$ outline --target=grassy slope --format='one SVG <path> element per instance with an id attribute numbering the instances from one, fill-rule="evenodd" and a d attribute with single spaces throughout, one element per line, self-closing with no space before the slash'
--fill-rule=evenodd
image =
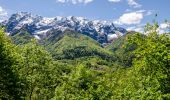
<path id="1" fill-rule="evenodd" d="M 59 35 L 57 34 L 58 36 L 56 39 L 52 40 L 52 41 L 48 39 L 46 46 L 47 46 L 50 51 L 51 49 L 51 51 L 53 55 L 56 59 L 72 59 L 91 56 L 96 56 L 102 58 L 102 59 L 113 60 L 115 59 L 110 51 L 106 50 L 100 46 L 100 44 L 94 40 L 89 37 L 79 33 L 72 31 L 65 31 L 65 32 Z M 51 39 L 53 38 L 51 37 L 50 37 Z M 60 38 L 59 40 L 58 37 Z M 54 41 L 56 42 L 53 42 Z"/>
<path id="2" fill-rule="evenodd" d="M 66 32 L 62 33 L 57 32 L 56 35 L 54 33 L 48 37 L 46 39 L 44 43 L 46 43 L 45 46 L 52 54 L 55 59 L 62 63 L 64 63 L 68 65 L 72 65 L 75 66 L 79 64 L 82 64 L 86 66 L 87 67 L 95 69 L 100 70 L 104 69 L 108 67 L 119 66 L 119 65 L 114 62 L 118 59 L 112 54 L 114 53 L 104 48 L 96 41 L 89 37 L 79 33 L 72 31 L 64 31 Z"/>

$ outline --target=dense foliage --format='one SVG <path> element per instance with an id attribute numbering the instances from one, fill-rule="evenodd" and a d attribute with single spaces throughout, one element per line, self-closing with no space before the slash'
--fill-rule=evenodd
<path id="1" fill-rule="evenodd" d="M 5 36 L 3 30 L 0 30 L 0 98 L 2 99 L 6 99 L 10 100 L 17 99 L 17 100 L 22 99 L 22 98 L 24 95 L 23 91 L 24 91 L 24 85 L 22 78 L 19 77 L 18 68 L 19 68 L 21 63 L 20 62 L 20 57 L 22 57 L 18 54 L 17 54 L 15 45 L 12 44 L 9 38 Z"/>
<path id="2" fill-rule="evenodd" d="M 170 34 L 167 33 L 163 34 L 158 34 L 157 30 L 158 26 L 157 24 L 152 25 L 148 24 L 145 30 L 147 35 L 133 32 L 119 38 L 106 47 L 103 47 L 98 43 L 92 39 L 84 35 L 68 30 L 62 34 L 58 32 L 49 35 L 47 39 L 38 41 L 30 36 L 28 32 L 22 33 L 23 31 L 10 37 L 5 35 L 2 28 L 0 32 L 0 99 L 13 100 L 25 99 L 28 100 L 82 100 L 129 100 L 129 99 L 136 100 L 146 100 L 151 99 L 156 100 L 158 99 L 163 100 L 169 100 L 170 98 Z"/>

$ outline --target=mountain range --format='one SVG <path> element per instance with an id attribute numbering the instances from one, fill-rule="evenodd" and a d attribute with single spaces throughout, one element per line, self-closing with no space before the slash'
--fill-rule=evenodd
<path id="1" fill-rule="evenodd" d="M 126 29 L 120 27 L 116 27 L 113 23 L 114 22 L 95 20 L 91 20 L 81 17 L 73 17 L 75 16 L 63 17 L 59 16 L 52 18 L 48 18 L 37 15 L 34 15 L 30 13 L 26 12 L 18 12 L 20 13 L 13 14 L 9 19 L 2 22 L 1 24 L 6 27 L 6 31 L 8 34 L 9 35 L 13 36 L 20 32 L 24 30 L 25 31 L 29 33 L 32 36 L 40 40 L 42 40 L 46 38 L 50 35 L 52 35 L 57 32 L 63 33 L 66 30 L 72 30 L 76 32 L 81 33 L 92 38 L 98 42 L 103 45 L 111 42 L 116 38 L 117 38 L 127 33 Z"/>

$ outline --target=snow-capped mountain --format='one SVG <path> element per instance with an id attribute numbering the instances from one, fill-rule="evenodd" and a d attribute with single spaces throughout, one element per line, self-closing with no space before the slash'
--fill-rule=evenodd
<path id="1" fill-rule="evenodd" d="M 111 22 L 96 20 L 89 20 L 82 17 L 76 17 L 72 16 L 66 17 L 62 17 L 58 16 L 53 18 L 48 18 L 36 15 L 31 15 L 33 14 L 25 12 L 21 12 L 19 13 L 13 14 L 9 19 L 1 23 L 7 28 L 6 31 L 9 35 L 13 35 L 17 33 L 18 31 L 22 29 L 26 29 L 30 34 L 35 36 L 37 39 L 41 39 L 42 35 L 44 35 L 44 37 L 47 32 L 52 32 L 53 30 L 62 31 L 62 32 L 66 30 L 67 29 L 73 30 L 81 33 L 91 37 L 96 40 L 100 43 L 107 43 L 113 39 L 119 37 L 117 36 L 121 36 L 126 33 L 126 30 L 123 28 L 119 27 L 115 27 L 113 23 Z"/>

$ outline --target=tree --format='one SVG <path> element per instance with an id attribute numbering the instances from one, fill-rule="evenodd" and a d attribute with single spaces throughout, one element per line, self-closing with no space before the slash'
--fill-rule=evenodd
<path id="1" fill-rule="evenodd" d="M 56 86 L 58 82 L 56 81 L 58 80 L 57 73 L 59 71 L 55 70 L 57 69 L 56 63 L 55 65 L 51 56 L 43 47 L 39 46 L 35 39 L 33 40 L 29 43 L 22 46 L 24 47 L 21 47 L 20 51 L 22 55 L 23 62 L 23 66 L 20 70 L 20 74 L 27 80 L 28 84 L 27 98 L 31 100 L 34 99 L 49 99 L 53 97 L 54 91 Z"/>
<path id="2" fill-rule="evenodd" d="M 128 73 L 128 79 L 122 81 L 127 83 L 122 83 L 122 85 L 126 88 L 122 91 L 124 98 L 132 99 L 145 99 L 143 100 L 150 99 L 169 99 L 170 97 L 170 85 L 169 87 L 170 81 L 170 67 L 169 69 L 170 63 L 170 36 L 167 34 L 160 34 L 157 30 L 158 26 L 156 22 L 154 25 L 147 24 L 146 29 L 146 31 L 147 35 L 145 36 L 139 33 L 132 35 L 134 36 L 129 37 L 129 43 L 132 45 L 136 45 L 137 47 L 135 51 L 133 52 L 136 58 L 133 60 L 133 64 L 132 68 Z"/>
<path id="3" fill-rule="evenodd" d="M 23 98 L 24 94 L 23 95 L 24 89 L 23 84 L 24 84 L 22 80 L 20 78 L 18 74 L 18 68 L 20 63 L 19 59 L 20 57 L 18 53 L 16 51 L 16 46 L 12 44 L 10 40 L 5 34 L 3 31 L 3 29 L 0 29 L 0 99 L 13 100 L 19 100 Z"/>
<path id="4" fill-rule="evenodd" d="M 71 99 L 82 100 L 80 99 L 87 100 L 103 100 L 108 99 L 108 100 L 112 98 L 113 97 L 113 93 L 112 91 L 114 87 L 115 84 L 113 83 L 115 82 L 114 78 L 111 73 L 103 73 L 99 71 L 94 71 L 96 70 L 89 69 L 84 66 L 80 64 L 74 69 L 70 75 L 66 76 L 65 75 L 65 80 L 61 85 L 56 88 L 56 95 L 54 99 L 58 100 L 59 99 Z"/>

